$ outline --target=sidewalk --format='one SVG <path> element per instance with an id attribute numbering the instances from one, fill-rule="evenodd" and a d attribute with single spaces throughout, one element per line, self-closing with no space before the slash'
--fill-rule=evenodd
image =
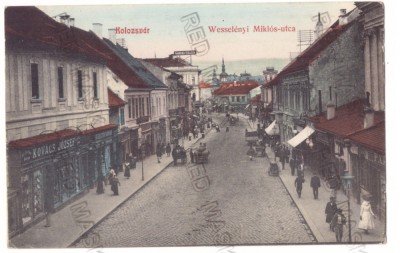
<path id="1" fill-rule="evenodd" d="M 131 170 L 131 175 L 130 179 L 125 178 L 123 172 L 119 172 L 118 176 L 120 183 L 118 196 L 114 196 L 109 185 L 105 185 L 105 194 L 96 194 L 96 187 L 91 189 L 80 198 L 51 215 L 51 227 L 45 227 L 47 221 L 43 220 L 21 234 L 14 236 L 9 242 L 9 248 L 65 248 L 71 245 L 82 235 L 98 223 L 102 221 L 105 217 L 116 209 L 158 175 L 169 165 L 173 162 L 172 157 L 167 157 L 165 153 L 158 164 L 156 155 L 152 155 L 144 159 L 143 165 L 144 179 L 142 182 L 142 162 L 138 161 L 136 165 L 136 169 Z M 187 139 L 184 140 L 184 148 L 189 148 L 202 140 L 201 136 L 190 141 Z M 206 133 L 207 135 L 213 128 L 207 128 Z M 88 242 L 89 243 L 88 247 L 93 247 L 93 242 Z M 89 241 L 96 239 L 92 238 Z"/>
<path id="2" fill-rule="evenodd" d="M 294 183 L 296 177 L 291 175 L 290 168 L 287 162 L 283 171 L 278 157 L 277 159 L 277 163 L 280 169 L 280 178 L 286 189 L 304 217 L 319 243 L 336 243 L 336 238 L 334 232 L 330 231 L 329 224 L 325 222 L 325 207 L 327 202 L 329 202 L 330 192 L 328 188 L 323 184 L 323 180 L 321 180 L 322 187 L 319 190 L 318 200 L 315 200 L 310 185 L 311 177 L 313 176 L 311 171 L 307 170 L 304 171 L 305 181 L 303 188 L 301 198 L 298 198 Z M 384 237 L 385 223 L 376 219 L 374 221 L 375 225 L 375 229 L 366 234 L 361 230 L 357 228 L 359 219 L 360 206 L 353 197 L 350 202 L 351 228 L 352 242 L 377 243 L 381 243 L 385 241 Z M 341 190 L 337 192 L 337 206 L 342 209 L 342 210 L 348 220 L 348 214 L 347 197 Z M 274 154 L 271 148 L 267 147 L 266 150 L 268 160 L 274 160 Z M 343 242 L 348 242 L 349 238 L 349 233 L 347 225 L 343 232 Z M 250 128 L 257 129 L 257 123 L 250 122 L 249 123 Z M 243 115 L 242 118 L 249 118 Z"/>

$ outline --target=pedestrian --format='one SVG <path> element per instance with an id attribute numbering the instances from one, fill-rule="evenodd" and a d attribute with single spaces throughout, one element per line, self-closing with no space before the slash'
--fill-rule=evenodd
<path id="1" fill-rule="evenodd" d="M 279 155 L 282 166 L 282 170 L 286 169 L 285 168 L 286 156 L 286 147 L 282 146 L 280 149 Z"/>
<path id="2" fill-rule="evenodd" d="M 104 176 L 101 174 L 100 174 L 97 179 L 97 187 L 96 192 L 97 194 L 101 194 L 104 193 Z"/>
<path id="3" fill-rule="evenodd" d="M 192 148 L 189 149 L 189 154 L 191 163 L 194 163 L 194 153 Z"/>
<path id="4" fill-rule="evenodd" d="M 128 180 L 130 177 L 130 164 L 129 162 L 125 162 L 124 165 L 124 175 Z"/>
<path id="5" fill-rule="evenodd" d="M 367 235 L 369 232 L 368 230 L 374 229 L 376 227 L 372 218 L 374 218 L 375 220 L 376 217 L 373 211 L 372 210 L 369 198 L 365 198 L 360 208 L 360 219 L 359 223 L 358 228 L 364 230 L 364 231 Z"/>
<path id="6" fill-rule="evenodd" d="M 113 191 L 114 195 L 119 195 L 118 186 L 119 185 L 120 185 L 119 179 L 115 176 L 112 176 L 111 181 L 110 179 L 111 189 Z"/>
<path id="7" fill-rule="evenodd" d="M 115 170 L 111 167 L 110 168 L 109 175 L 108 176 L 108 180 L 111 185 L 111 178 L 114 176 L 116 176 Z"/>
<path id="8" fill-rule="evenodd" d="M 304 178 L 304 164 L 300 161 L 298 162 L 297 171 L 297 176 L 299 176 Z"/>
<path id="9" fill-rule="evenodd" d="M 304 182 L 305 181 L 303 177 L 299 176 L 295 179 L 295 184 L 297 195 L 298 193 L 298 198 L 301 198 L 302 186 L 302 185 Z"/>
<path id="10" fill-rule="evenodd" d="M 136 168 L 137 158 L 136 156 L 134 157 L 133 158 L 131 153 L 130 156 L 131 157 L 130 160 L 130 167 L 131 169 L 135 169 Z"/>
<path id="11" fill-rule="evenodd" d="M 339 208 L 336 212 L 332 219 L 332 226 L 334 230 L 337 242 L 342 242 L 343 232 L 343 227 L 346 223 L 346 218 L 343 214 L 342 211 L 343 210 Z"/>
<path id="12" fill-rule="evenodd" d="M 162 152 L 161 147 L 162 146 L 158 145 L 156 150 L 157 160 L 159 164 L 160 162 L 160 160 L 162 156 Z"/>
<path id="13" fill-rule="evenodd" d="M 171 149 L 170 143 L 168 143 L 166 147 L 167 158 L 168 157 L 170 157 Z"/>
<path id="14" fill-rule="evenodd" d="M 247 152 L 248 157 L 249 155 L 250 161 L 252 161 L 256 153 L 255 150 L 251 144 L 250 147 L 248 151 Z"/>
<path id="15" fill-rule="evenodd" d="M 313 191 L 314 199 L 318 199 L 318 189 L 321 185 L 320 180 L 320 178 L 318 177 L 316 172 L 314 172 L 310 182 L 310 186 L 312 187 Z"/>
<path id="16" fill-rule="evenodd" d="M 326 204 L 325 212 L 326 216 L 326 223 L 328 223 L 330 227 L 330 230 L 333 231 L 332 223 L 332 219 L 338 208 L 337 207 L 336 202 L 334 197 L 330 197 L 330 201 Z"/>
<path id="17" fill-rule="evenodd" d="M 226 132 L 229 132 L 229 127 L 227 125 L 226 130 Z"/>
<path id="18" fill-rule="evenodd" d="M 292 157 L 290 160 L 289 164 L 291 169 L 291 175 L 294 176 L 295 176 L 296 164 L 296 162 L 294 158 Z"/>
<path id="19" fill-rule="evenodd" d="M 174 163 L 174 165 L 177 165 L 177 146 L 175 146 L 172 150 L 172 155 Z"/>

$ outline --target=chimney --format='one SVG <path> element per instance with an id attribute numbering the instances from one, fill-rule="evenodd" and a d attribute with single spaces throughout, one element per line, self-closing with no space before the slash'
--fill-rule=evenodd
<path id="1" fill-rule="evenodd" d="M 74 27 L 75 25 L 75 18 L 70 18 L 69 21 L 69 25 L 70 27 Z"/>
<path id="2" fill-rule="evenodd" d="M 114 28 L 112 29 L 108 29 L 109 35 L 109 40 L 114 44 L 116 44 L 116 29 Z"/>
<path id="3" fill-rule="evenodd" d="M 327 120 L 331 120 L 331 119 L 335 118 L 335 105 L 330 101 L 329 103 L 328 101 L 327 108 Z"/>
<path id="4" fill-rule="evenodd" d="M 370 107 L 365 107 L 364 112 L 364 129 L 366 129 L 374 125 L 374 110 Z"/>
<path id="5" fill-rule="evenodd" d="M 93 28 L 93 32 L 100 38 L 102 38 L 102 24 L 100 23 L 94 23 L 92 24 Z"/>
<path id="6" fill-rule="evenodd" d="M 346 9 L 340 9 L 339 21 L 339 25 L 343 25 L 348 23 L 348 17 L 346 15 Z"/>

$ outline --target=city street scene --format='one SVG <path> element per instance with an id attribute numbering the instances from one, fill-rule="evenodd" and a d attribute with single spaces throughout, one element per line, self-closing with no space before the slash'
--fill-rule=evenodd
<path id="1" fill-rule="evenodd" d="M 362 252 L 366 244 L 386 244 L 387 228 L 385 118 L 385 46 L 384 5 L 380 2 L 297 2 L 299 3 L 121 5 L 5 6 L 5 88 L 8 249 L 77 248 L 91 249 L 129 247 L 213 246 L 215 251 L 233 252 L 233 246 L 311 245 L 330 244 L 346 245 L 349 252 Z"/>

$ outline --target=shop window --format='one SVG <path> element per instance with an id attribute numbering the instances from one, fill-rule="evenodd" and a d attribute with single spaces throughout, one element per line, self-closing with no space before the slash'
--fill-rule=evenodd
<path id="1" fill-rule="evenodd" d="M 33 173 L 23 175 L 21 179 L 22 195 L 21 194 L 22 206 L 22 217 L 23 225 L 31 221 L 41 213 L 43 212 L 44 205 L 43 204 L 43 178 L 41 170 L 38 170 Z"/>

